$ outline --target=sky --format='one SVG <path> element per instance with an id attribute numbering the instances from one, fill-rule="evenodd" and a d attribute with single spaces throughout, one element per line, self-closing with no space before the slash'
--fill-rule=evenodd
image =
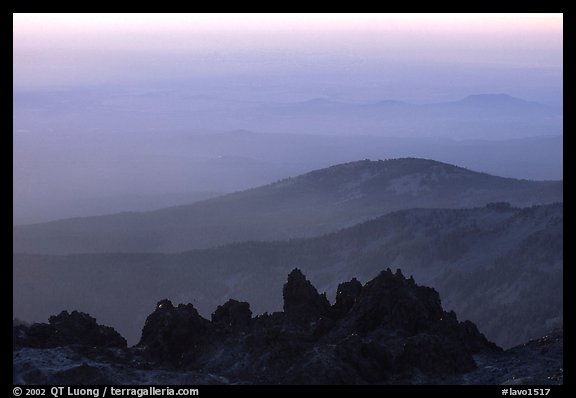
<path id="1" fill-rule="evenodd" d="M 373 100 L 378 95 L 413 101 L 440 101 L 478 92 L 503 91 L 529 99 L 557 105 L 561 103 L 563 30 L 563 14 L 151 14 L 13 14 L 14 90 L 30 90 L 46 88 L 112 84 L 139 84 L 156 80 L 225 79 L 249 79 L 271 96 L 287 90 L 272 90 L 284 80 L 284 86 L 305 86 L 312 82 L 319 86 L 320 94 L 345 96 L 344 87 L 373 87 L 374 90 L 352 91 L 347 94 L 350 100 Z"/>

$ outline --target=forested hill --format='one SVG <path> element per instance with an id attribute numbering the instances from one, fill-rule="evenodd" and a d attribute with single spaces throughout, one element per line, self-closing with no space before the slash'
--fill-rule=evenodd
<path id="1" fill-rule="evenodd" d="M 147 212 L 121 213 L 103 216 L 69 219 L 40 224 L 13 227 L 13 252 L 51 254 L 130 252 L 178 252 L 248 240 L 274 240 L 316 236 L 350 226 L 396 210 L 421 207 L 465 208 L 485 205 L 490 202 L 508 201 L 515 206 L 529 206 L 563 201 L 563 181 L 532 181 L 498 177 L 431 160 L 412 158 L 403 158 L 381 161 L 356 161 L 319 170 L 250 190 L 235 193 L 192 204 Z"/>

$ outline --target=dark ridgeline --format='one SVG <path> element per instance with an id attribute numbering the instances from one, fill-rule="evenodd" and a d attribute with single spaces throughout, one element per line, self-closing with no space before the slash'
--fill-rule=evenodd
<path id="1" fill-rule="evenodd" d="M 200 316 L 192 304 L 174 306 L 169 300 L 161 300 L 145 322 L 140 341 L 136 346 L 127 349 L 125 340 L 111 328 L 98 325 L 90 316 L 75 311 L 70 314 L 65 311 L 50 319 L 50 324 L 14 325 L 14 382 L 23 383 L 128 384 L 142 382 L 142 374 L 148 375 L 148 383 L 157 384 L 167 380 L 178 383 L 193 382 L 200 384 L 412 384 L 475 383 L 469 375 L 487 376 L 478 369 L 474 356 L 497 363 L 507 358 L 499 347 L 487 340 L 470 321 L 459 322 L 454 313 L 443 311 L 438 293 L 434 289 L 417 285 L 412 278 L 405 278 L 399 269 L 394 274 L 388 269 L 364 285 L 354 279 L 339 285 L 334 305 L 330 305 L 324 295 L 320 295 L 299 269 L 295 269 L 289 275 L 283 289 L 285 311 L 252 317 L 248 303 L 230 300 L 215 311 L 210 321 Z M 43 354 L 54 357 L 66 353 L 68 362 L 60 367 L 46 366 Z M 485 383 L 497 382 L 508 369 L 493 369 L 493 379 L 481 379 Z M 525 361 L 529 360 L 540 370 L 539 357 L 521 352 Z M 549 338 L 548 344 L 560 344 L 561 337 Z"/>

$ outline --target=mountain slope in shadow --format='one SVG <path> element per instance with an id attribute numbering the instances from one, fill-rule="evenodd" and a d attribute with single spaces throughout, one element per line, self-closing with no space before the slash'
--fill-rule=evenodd
<path id="1" fill-rule="evenodd" d="M 204 315 L 209 314 L 230 296 L 250 303 L 255 314 L 279 310 L 283 306 L 277 294 L 287 273 L 296 266 L 303 270 L 320 290 L 328 292 L 330 300 L 341 279 L 355 277 L 364 282 L 376 276 L 384 263 L 400 268 L 420 281 L 438 290 L 445 307 L 476 323 L 491 340 L 506 348 L 540 336 L 551 329 L 563 325 L 563 205 L 559 204 L 516 209 L 500 202 L 480 208 L 466 209 L 415 209 L 398 211 L 338 232 L 315 238 L 272 242 L 247 242 L 177 254 L 91 254 L 58 256 L 15 254 L 13 258 L 14 315 L 25 320 L 42 320 L 74 301 L 78 310 L 90 313 L 119 330 L 131 342 L 135 342 L 146 314 L 142 307 L 154 305 L 159 296 L 178 302 L 189 301 Z"/>

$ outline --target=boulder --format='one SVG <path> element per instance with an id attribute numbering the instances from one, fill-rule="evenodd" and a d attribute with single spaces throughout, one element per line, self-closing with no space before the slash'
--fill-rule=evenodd
<path id="1" fill-rule="evenodd" d="M 49 348 L 58 347 L 75 344 L 94 347 L 106 348 L 117 347 L 122 348 L 127 346 L 127 342 L 117 331 L 110 327 L 97 324 L 96 319 L 85 313 L 74 311 L 70 313 L 67 311 L 62 311 L 59 315 L 49 317 L 49 323 L 35 323 L 28 327 L 23 325 L 14 327 L 13 340 L 13 346 L 37 348 Z"/>

